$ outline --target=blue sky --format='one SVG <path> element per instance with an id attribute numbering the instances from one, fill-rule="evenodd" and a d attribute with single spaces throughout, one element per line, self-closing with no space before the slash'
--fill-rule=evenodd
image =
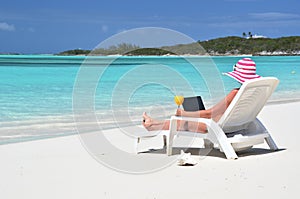
<path id="1" fill-rule="evenodd" d="M 183 1 L 159 0 L 129 0 L 123 1 L 111 0 L 107 1 L 93 0 L 51 0 L 46 1 L 42 0 L 11 0 L 1 3 L 0 10 L 0 52 L 39 53 L 55 53 L 75 48 L 92 49 L 104 40 L 118 33 L 135 28 L 150 27 L 156 27 L 167 28 L 178 31 L 187 35 L 195 40 L 204 40 L 228 36 L 242 36 L 242 32 L 264 35 L 273 38 L 300 35 L 300 0 L 187 0 Z"/>

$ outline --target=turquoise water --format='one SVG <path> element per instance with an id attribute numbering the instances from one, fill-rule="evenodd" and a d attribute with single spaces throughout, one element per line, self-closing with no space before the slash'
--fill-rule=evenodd
<path id="1" fill-rule="evenodd" d="M 145 110 L 157 116 L 162 113 L 159 109 L 163 108 L 165 115 L 171 114 L 174 110 L 173 94 L 194 95 L 202 95 L 207 106 L 209 106 L 217 101 L 233 88 L 240 85 L 229 77 L 221 76 L 222 72 L 230 71 L 232 67 L 241 57 L 215 57 L 211 59 L 207 57 L 94 57 L 68 56 L 69 57 L 58 56 L 6 56 L 2 55 L 0 60 L 0 143 L 4 143 L 71 134 L 76 133 L 73 117 L 74 108 L 73 101 L 85 95 L 76 94 L 81 92 L 87 92 L 87 100 L 81 99 L 83 105 L 90 102 L 89 97 L 93 100 L 91 104 L 100 119 L 106 118 L 106 124 L 113 123 L 110 113 L 112 109 L 119 111 L 117 113 L 128 112 L 133 121 L 139 121 L 141 112 Z M 257 63 L 257 73 L 263 76 L 276 76 L 281 82 L 270 101 L 280 101 L 300 99 L 300 56 L 279 56 L 277 57 L 251 57 Z"/>

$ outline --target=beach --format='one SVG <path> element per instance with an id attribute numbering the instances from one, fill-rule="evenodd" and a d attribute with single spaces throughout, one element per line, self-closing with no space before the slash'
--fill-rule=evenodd
<path id="1" fill-rule="evenodd" d="M 300 1 L 281 2 L 249 0 L 198 1 L 185 1 L 173 3 L 166 1 L 91 1 L 58 1 L 54 0 L 41 3 L 26 1 L 7 1 L 1 5 L 0 36 L 1 40 L 0 53 L 0 199 L 200 199 L 221 199 L 225 198 L 238 199 L 288 199 L 299 195 L 300 163 L 299 147 L 300 83 L 300 14 L 298 9 Z"/>
<path id="2" fill-rule="evenodd" d="M 275 152 L 270 151 L 265 143 L 239 154 L 239 160 L 227 160 L 223 154 L 217 151 L 204 157 L 197 154 L 191 156 L 199 163 L 194 166 L 185 167 L 179 166 L 175 162 L 166 167 L 153 172 L 141 174 L 134 174 L 119 172 L 100 163 L 88 153 L 81 140 L 79 135 L 73 135 L 4 145 L 0 146 L 1 163 L 0 168 L 0 192 L 1 198 L 29 198 L 33 199 L 38 198 L 50 199 L 59 198 L 168 198 L 279 198 L 287 198 L 299 194 L 298 183 L 300 175 L 299 167 L 300 163 L 298 144 L 300 139 L 298 123 L 298 116 L 300 112 L 300 102 L 270 104 L 264 107 L 258 117 L 266 126 L 281 150 Z M 168 157 L 162 153 L 149 152 L 134 155 L 134 157 L 142 160 L 151 157 L 153 161 L 159 161 L 166 158 L 175 158 L 178 154 Z M 111 134 L 115 144 L 130 149 L 133 141 L 115 136 Z M 127 160 L 121 157 L 120 157 L 120 162 Z M 176 147 L 181 147 L 179 143 Z"/>

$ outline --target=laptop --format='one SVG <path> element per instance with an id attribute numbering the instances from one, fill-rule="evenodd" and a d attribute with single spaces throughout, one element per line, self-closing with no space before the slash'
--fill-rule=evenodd
<path id="1" fill-rule="evenodd" d="M 205 107 L 203 102 L 201 96 L 196 96 L 192 97 L 186 97 L 185 96 L 184 101 L 182 105 L 184 110 L 187 111 L 192 111 L 205 110 Z"/>

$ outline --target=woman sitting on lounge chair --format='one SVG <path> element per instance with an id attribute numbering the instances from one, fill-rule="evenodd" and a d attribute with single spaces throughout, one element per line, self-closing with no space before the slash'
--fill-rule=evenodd
<path id="1" fill-rule="evenodd" d="M 178 116 L 202 118 L 211 118 L 215 121 L 218 121 L 221 117 L 232 101 L 236 95 L 239 89 L 233 89 L 224 99 L 217 104 L 211 108 L 207 110 L 202 110 L 191 112 L 185 111 L 181 109 L 177 109 L 176 114 L 174 115 Z M 259 78 L 261 77 L 256 74 L 256 65 L 254 61 L 249 58 L 245 58 L 240 60 L 235 64 L 232 72 L 224 73 L 233 78 L 239 82 L 243 83 L 248 80 Z M 145 113 L 143 113 L 143 125 L 146 129 L 150 131 L 157 130 L 168 130 L 170 124 L 169 120 L 163 121 L 156 120 L 152 118 Z M 202 133 L 207 133 L 207 126 L 203 123 L 182 121 L 178 121 L 178 130 L 184 130 Z"/>

